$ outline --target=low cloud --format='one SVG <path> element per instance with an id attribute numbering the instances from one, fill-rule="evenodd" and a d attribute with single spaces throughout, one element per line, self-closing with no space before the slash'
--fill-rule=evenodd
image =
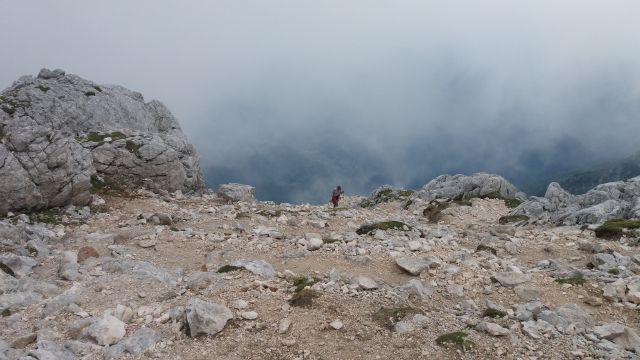
<path id="1" fill-rule="evenodd" d="M 350 193 L 366 194 L 381 184 L 418 187 L 441 173 L 486 171 L 499 172 L 519 185 L 603 160 L 623 157 L 640 149 L 636 138 L 640 131 L 640 47 L 634 46 L 640 27 L 635 15 L 640 12 L 640 3 L 587 1 L 484 2 L 376 1 L 270 2 L 252 1 L 180 2 L 124 1 L 98 3 L 65 0 L 53 2 L 5 2 L 0 13 L 0 42 L 5 54 L 1 60 L 0 86 L 6 86 L 23 74 L 34 74 L 42 67 L 59 67 L 98 82 L 121 84 L 164 102 L 172 110 L 199 151 L 209 187 L 223 182 L 238 181 L 255 185 L 262 200 L 327 202 L 330 189 L 339 183 Z"/>

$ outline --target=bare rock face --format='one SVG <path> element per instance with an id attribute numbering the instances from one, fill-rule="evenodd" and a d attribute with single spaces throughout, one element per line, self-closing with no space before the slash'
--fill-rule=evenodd
<path id="1" fill-rule="evenodd" d="M 611 182 L 599 185 L 582 195 L 574 195 L 569 193 L 556 183 L 550 183 L 544 197 L 532 197 L 517 208 L 514 213 L 528 216 L 531 223 L 543 224 L 549 223 L 569 225 L 602 223 L 607 220 L 620 218 L 633 219 L 640 219 L 640 176 L 624 181 Z"/>
<path id="2" fill-rule="evenodd" d="M 142 95 L 119 86 L 99 85 L 63 71 L 43 69 L 37 77 L 23 76 L 0 94 L 0 199 L 0 212 L 15 210 L 29 210 L 68 205 L 86 205 L 91 199 L 92 178 L 133 188 L 145 185 L 152 190 L 181 191 L 185 193 L 202 192 L 204 184 L 198 158 L 192 145 L 188 142 L 177 121 L 165 106 L 157 101 L 145 102 Z"/>
<path id="3" fill-rule="evenodd" d="M 498 195 L 504 198 L 514 198 L 522 196 L 512 184 L 502 177 L 498 175 L 483 173 L 478 173 L 469 176 L 463 175 L 442 175 L 432 180 L 423 187 L 416 195 L 418 197 L 427 201 L 431 201 L 435 199 L 454 199 L 459 197 L 467 199 Z"/>
<path id="4" fill-rule="evenodd" d="M 219 196 L 226 200 L 230 202 L 237 202 L 241 201 L 246 202 L 255 202 L 256 200 L 254 196 L 255 192 L 255 187 L 248 185 L 233 183 L 229 183 L 220 185 L 218 192 Z"/>
<path id="5" fill-rule="evenodd" d="M 210 335 L 214 335 L 223 330 L 227 322 L 233 318 L 233 314 L 229 309 L 222 305 L 214 303 L 210 303 L 199 299 L 191 299 L 186 308 L 186 318 L 190 331 L 190 336 L 194 337 L 203 334 Z"/>

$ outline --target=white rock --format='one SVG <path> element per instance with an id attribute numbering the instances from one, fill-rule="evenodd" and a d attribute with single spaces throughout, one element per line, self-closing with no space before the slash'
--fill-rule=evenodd
<path id="1" fill-rule="evenodd" d="M 231 304 L 232 307 L 239 310 L 245 309 L 248 307 L 249 303 L 247 301 L 240 299 L 236 299 L 238 300 L 234 300 Z"/>
<path id="2" fill-rule="evenodd" d="M 430 263 L 427 259 L 410 256 L 403 256 L 395 259 L 396 264 L 402 269 L 406 271 L 412 275 L 417 276 L 429 267 Z"/>
<path id="3" fill-rule="evenodd" d="M 422 244 L 419 241 L 415 240 L 413 241 L 409 241 L 407 244 L 408 247 L 410 251 L 417 251 L 421 249 L 422 248 Z"/>
<path id="4" fill-rule="evenodd" d="M 636 304 L 640 304 L 640 292 L 632 292 L 628 294 L 627 293 L 626 300 L 629 302 Z"/>
<path id="5" fill-rule="evenodd" d="M 90 338 L 97 342 L 98 345 L 110 345 L 114 344 L 124 337 L 126 333 L 125 327 L 125 323 L 113 316 L 105 314 L 86 329 L 86 335 Z"/>
<path id="6" fill-rule="evenodd" d="M 290 319 L 286 318 L 285 318 L 281 320 L 278 327 L 278 333 L 281 334 L 285 334 L 289 329 L 292 323 Z"/>
<path id="7" fill-rule="evenodd" d="M 415 330 L 416 329 L 414 324 L 410 321 L 398 321 L 394 326 L 394 331 L 399 334 L 403 334 L 411 332 Z"/>
<path id="8" fill-rule="evenodd" d="M 343 328 L 344 326 L 344 325 L 341 320 L 334 320 L 328 325 L 332 328 L 336 330 L 339 330 Z"/>
<path id="9" fill-rule="evenodd" d="M 240 315 L 243 319 L 248 320 L 254 320 L 258 318 L 258 313 L 254 311 L 248 311 L 246 312 L 242 312 Z"/>
<path id="10" fill-rule="evenodd" d="M 488 333 L 493 336 L 505 336 L 510 334 L 509 330 L 499 325 L 494 323 L 486 322 L 483 321 L 478 324 L 476 328 L 479 330 L 484 331 Z"/>
<path id="11" fill-rule="evenodd" d="M 368 290 L 376 289 L 378 288 L 378 284 L 372 279 L 368 277 L 364 276 L 359 276 L 357 277 L 356 278 L 356 282 L 361 289 Z"/>
<path id="12" fill-rule="evenodd" d="M 492 277 L 503 286 L 508 287 L 513 287 L 530 281 L 530 277 L 529 275 L 516 272 L 504 272 L 500 273 L 497 273 Z"/>
<path id="13" fill-rule="evenodd" d="M 142 248 L 149 248 L 153 247 L 157 245 L 157 240 L 155 239 L 145 239 L 147 240 L 142 240 L 138 242 L 138 245 Z"/>
<path id="14" fill-rule="evenodd" d="M 323 247 L 324 243 L 322 239 L 314 238 L 312 238 L 308 240 L 307 250 L 314 251 L 319 249 Z"/>
<path id="15" fill-rule="evenodd" d="M 187 322 L 189 326 L 191 336 L 194 337 L 200 334 L 213 335 L 218 333 L 223 330 L 226 325 L 227 321 L 233 319 L 233 314 L 229 309 L 222 305 L 214 303 L 210 303 L 199 299 L 191 299 L 188 304 L 185 310 Z"/>

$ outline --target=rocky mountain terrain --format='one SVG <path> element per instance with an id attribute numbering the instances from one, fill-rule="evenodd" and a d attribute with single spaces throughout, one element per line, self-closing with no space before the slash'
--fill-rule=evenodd
<path id="1" fill-rule="evenodd" d="M 565 174 L 551 177 L 543 181 L 524 185 L 522 190 L 531 195 L 536 195 L 543 196 L 550 182 L 556 182 L 568 191 L 574 194 L 583 194 L 599 184 L 610 182 L 620 181 L 638 176 L 640 175 L 640 151 L 638 153 L 620 160 L 603 163 Z"/>
<path id="2" fill-rule="evenodd" d="M 118 86 L 100 85 L 60 70 L 42 69 L 37 77 L 23 76 L 0 94 L 0 199 L 0 214 L 12 210 L 33 210 L 70 205 L 88 205 L 91 187 L 106 187 L 120 190 L 124 187 L 136 188 L 142 186 L 154 190 L 192 192 L 202 192 L 204 184 L 197 155 L 180 129 L 178 122 L 164 105 L 157 101 L 145 102 L 142 94 Z"/>
<path id="3" fill-rule="evenodd" d="M 527 216 L 529 222 L 542 224 L 546 223 L 570 225 L 581 224 L 596 224 L 615 219 L 640 219 L 640 176 L 624 181 L 612 182 L 599 185 L 582 195 L 572 195 L 555 182 L 550 184 L 544 197 L 533 197 L 516 209 L 514 214 Z"/>
<path id="4" fill-rule="evenodd" d="M 599 185 L 584 195 L 572 195 L 553 182 L 543 197 L 528 197 L 502 177 L 487 173 L 439 176 L 417 191 L 386 186 L 375 190 L 369 197 L 345 197 L 338 206 L 257 202 L 253 185 L 221 184 L 217 193 L 205 192 L 197 156 L 168 110 L 157 101 L 145 102 L 141 95 L 118 86 L 98 85 L 62 71 L 42 70 L 37 78 L 21 77 L 0 99 L 0 359 L 263 359 L 559 359 L 640 358 L 639 322 L 640 290 L 640 178 Z"/>
<path id="5" fill-rule="evenodd" d="M 231 184 L 221 187 L 220 193 L 186 197 L 181 191 L 162 195 L 142 189 L 125 197 L 94 194 L 91 207 L 68 206 L 59 213 L 10 214 L 0 222 L 1 253 L 0 258 L 0 358 L 15 359 L 170 359 L 395 359 L 559 359 L 638 358 L 640 349 L 638 305 L 640 301 L 640 257 L 637 253 L 638 235 L 630 229 L 614 239 L 596 237 L 596 232 L 583 227 L 512 222 L 517 191 L 494 175 L 479 174 L 469 177 L 446 177 L 416 192 L 375 191 L 370 198 L 346 197 L 338 207 L 282 204 L 254 201 L 252 187 Z"/>

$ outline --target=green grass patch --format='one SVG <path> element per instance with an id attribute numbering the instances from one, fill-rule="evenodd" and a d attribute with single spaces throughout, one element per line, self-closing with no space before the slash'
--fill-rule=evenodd
<path id="1" fill-rule="evenodd" d="M 240 267 L 231 265 L 224 265 L 217 270 L 217 273 L 225 273 L 242 270 L 244 268 Z"/>
<path id="2" fill-rule="evenodd" d="M 505 198 L 504 201 L 506 206 L 510 208 L 516 208 L 523 203 L 521 202 L 523 201 L 513 198 Z"/>
<path id="3" fill-rule="evenodd" d="M 17 99 L 17 92 L 11 92 L 4 95 L 0 96 L 0 107 L 6 114 L 12 115 L 19 109 L 25 109 L 31 105 L 29 101 Z"/>
<path id="4" fill-rule="evenodd" d="M 398 193 L 399 197 L 404 198 L 412 196 L 415 192 L 415 190 L 410 189 L 406 189 L 404 190 L 400 190 Z"/>
<path id="5" fill-rule="evenodd" d="M 292 282 L 295 287 L 294 293 L 295 292 L 299 292 L 303 290 L 308 287 L 310 287 L 317 283 L 320 279 L 313 277 L 302 276 L 302 277 L 295 278 Z"/>
<path id="6" fill-rule="evenodd" d="M 497 255 L 497 253 L 496 249 L 490 246 L 484 245 L 485 244 L 481 244 L 477 246 L 476 251 L 477 252 L 481 252 L 483 251 L 492 253 L 493 255 Z"/>
<path id="7" fill-rule="evenodd" d="M 412 227 L 402 222 L 396 221 L 386 221 L 377 223 L 362 225 L 358 230 L 357 228 L 356 233 L 360 235 L 369 234 L 377 230 L 389 230 L 408 231 Z"/>
<path id="8" fill-rule="evenodd" d="M 34 248 L 30 246 L 27 246 L 26 249 L 30 254 L 32 256 L 36 256 L 38 252 L 37 249 Z"/>
<path id="9" fill-rule="evenodd" d="M 499 218 L 498 222 L 501 224 L 506 224 L 520 222 L 529 220 L 529 217 L 525 215 L 506 215 L 508 216 L 503 216 Z"/>
<path id="10" fill-rule="evenodd" d="M 79 142 L 89 142 L 104 143 L 106 138 L 110 138 L 114 141 L 125 139 L 128 137 L 121 132 L 115 131 L 117 132 L 106 133 L 90 132 L 82 136 L 77 137 L 76 140 Z"/>
<path id="11" fill-rule="evenodd" d="M 7 308 L 3 310 L 0 314 L 3 317 L 7 317 L 11 315 L 11 313 L 10 309 Z"/>
<path id="12" fill-rule="evenodd" d="M 369 198 L 362 201 L 359 205 L 364 208 L 368 207 L 372 207 L 379 204 L 394 201 L 401 201 L 408 200 L 415 192 L 415 190 L 409 189 L 394 189 L 390 187 L 384 187 L 370 196 Z"/>
<path id="13" fill-rule="evenodd" d="M 372 320 L 382 327 L 387 329 L 393 331 L 395 327 L 395 324 L 410 315 L 420 314 L 424 314 L 423 310 L 408 306 L 404 306 L 406 307 L 381 308 L 372 314 Z"/>
<path id="14" fill-rule="evenodd" d="M 456 331 L 458 332 L 453 332 L 444 334 L 438 337 L 435 341 L 437 345 L 444 346 L 452 346 L 464 348 L 473 346 L 475 344 L 469 340 L 465 340 L 468 335 L 467 333 L 460 331 Z"/>
<path id="15" fill-rule="evenodd" d="M 442 215 L 441 212 L 449 207 L 449 203 L 441 202 L 434 200 L 429 203 L 427 207 L 423 210 L 423 214 L 430 222 L 435 223 L 441 219 Z"/>
<path id="16" fill-rule="evenodd" d="M 0 262 L 0 270 L 1 270 L 7 274 L 11 276 L 16 277 L 16 276 L 12 269 L 11 269 L 6 265 L 4 263 Z"/>
<path id="17" fill-rule="evenodd" d="M 616 268 L 612 268 L 608 270 L 608 273 L 612 275 L 620 275 L 620 270 Z"/>
<path id="18" fill-rule="evenodd" d="M 314 299 L 319 298 L 320 294 L 313 290 L 304 287 L 301 291 L 294 293 L 293 297 L 288 301 L 291 306 L 299 307 L 308 308 L 312 307 Z"/>
<path id="19" fill-rule="evenodd" d="M 270 218 L 275 218 L 280 217 L 283 213 L 283 211 L 279 209 L 277 210 L 268 209 L 264 209 L 262 210 L 256 211 L 256 214 Z"/>
<path id="20" fill-rule="evenodd" d="M 465 198 L 464 195 L 461 194 L 452 199 L 451 201 L 456 204 L 460 206 L 472 206 L 470 199 Z"/>
<path id="21" fill-rule="evenodd" d="M 323 237 L 322 240 L 324 244 L 330 244 L 338 242 L 342 242 L 342 240 L 331 238 Z"/>
<path id="22" fill-rule="evenodd" d="M 485 195 L 480 198 L 487 199 L 498 199 L 503 200 L 506 206 L 510 208 L 515 208 L 519 206 L 519 205 L 523 202 L 515 198 L 510 198 L 504 197 L 501 193 L 496 191 Z"/>
<path id="23" fill-rule="evenodd" d="M 124 196 L 128 194 L 124 187 L 122 182 L 113 181 L 108 179 L 102 179 L 96 175 L 92 175 L 90 179 L 91 189 L 90 187 L 90 192 L 96 194 L 101 195 L 120 196 Z"/>
<path id="24" fill-rule="evenodd" d="M 62 219 L 62 215 L 55 209 L 48 209 L 42 211 L 36 212 L 29 214 L 29 219 L 32 224 L 41 223 L 49 224 L 54 225 L 58 225 L 63 223 Z"/>
<path id="25" fill-rule="evenodd" d="M 613 239 L 619 239 L 623 234 L 626 230 L 632 229 L 636 229 L 640 228 L 640 221 L 636 220 L 614 219 L 607 221 L 596 229 L 595 232 L 596 237 L 600 238 Z"/>
<path id="26" fill-rule="evenodd" d="M 555 281 L 560 284 L 582 285 L 586 284 L 586 279 L 584 278 L 582 274 L 578 274 L 568 277 L 564 277 L 556 278 Z"/>
<path id="27" fill-rule="evenodd" d="M 507 315 L 506 312 L 491 308 L 487 308 L 483 313 L 483 317 L 498 318 L 502 318 Z"/>
<path id="28" fill-rule="evenodd" d="M 140 158 L 141 157 L 140 154 L 139 150 L 141 147 L 142 146 L 138 144 L 131 140 L 127 140 L 125 146 L 126 149 L 131 153 Z"/>
<path id="29" fill-rule="evenodd" d="M 247 212 L 240 212 L 236 214 L 235 218 L 238 219 L 250 219 L 251 217 L 251 213 Z"/>

